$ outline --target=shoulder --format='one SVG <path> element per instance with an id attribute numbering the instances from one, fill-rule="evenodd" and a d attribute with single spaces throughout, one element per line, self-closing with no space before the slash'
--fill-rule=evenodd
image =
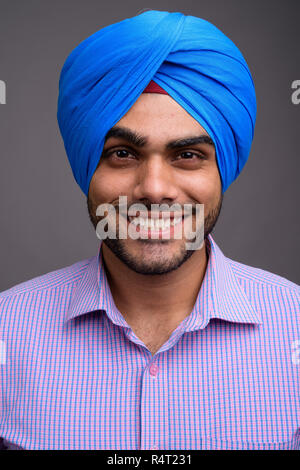
<path id="1" fill-rule="evenodd" d="M 266 270 L 244 264 L 229 258 L 226 258 L 231 266 L 234 273 L 240 280 L 244 280 L 249 282 L 255 284 L 268 287 L 272 287 L 282 289 L 286 289 L 296 293 L 299 295 L 300 286 L 284 277 L 278 275 Z"/>
<path id="2" fill-rule="evenodd" d="M 22 303 L 30 304 L 30 300 L 32 300 L 38 296 L 40 298 L 50 296 L 53 290 L 63 291 L 71 287 L 79 281 L 90 263 L 95 257 L 91 257 L 81 261 L 79 261 L 69 266 L 58 269 L 36 277 L 16 285 L 4 291 L 0 292 L 0 315 L 4 307 L 17 303 L 20 307 Z"/>
<path id="3" fill-rule="evenodd" d="M 259 311 L 271 314 L 273 318 L 277 312 L 279 318 L 296 323 L 300 308 L 300 286 L 293 282 L 283 277 L 266 270 L 246 265 L 242 263 L 227 258 L 235 277 L 251 302 Z"/>

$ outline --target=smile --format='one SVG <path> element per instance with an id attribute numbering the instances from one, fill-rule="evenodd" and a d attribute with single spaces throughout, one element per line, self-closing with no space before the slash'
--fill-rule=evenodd
<path id="1" fill-rule="evenodd" d="M 164 230 L 177 225 L 181 223 L 183 218 L 182 216 L 178 217 L 171 217 L 155 218 L 151 218 L 139 216 L 135 217 L 131 216 L 127 216 L 130 223 L 131 221 L 135 226 L 139 226 L 144 229 L 159 230 Z"/>

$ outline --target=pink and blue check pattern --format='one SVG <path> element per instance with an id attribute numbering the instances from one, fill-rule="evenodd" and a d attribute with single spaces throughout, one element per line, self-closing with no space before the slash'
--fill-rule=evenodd
<path id="1" fill-rule="evenodd" d="M 299 342 L 299 287 L 286 279 L 262 270 L 244 265 L 225 257 L 210 234 L 208 244 L 209 260 L 205 276 L 192 312 L 178 327 L 154 357 L 132 330 L 114 304 L 102 260 L 101 245 L 97 256 L 20 284 L 0 294 L 0 339 L 6 346 L 6 357 L 0 366 L 0 437 L 26 449 L 245 449 L 300 449 L 299 362 L 295 347 Z"/>

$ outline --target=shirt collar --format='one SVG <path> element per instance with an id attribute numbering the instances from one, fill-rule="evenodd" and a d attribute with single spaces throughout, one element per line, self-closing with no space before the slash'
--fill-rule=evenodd
<path id="1" fill-rule="evenodd" d="M 241 284 L 234 272 L 233 267 L 234 262 L 224 255 L 210 234 L 206 242 L 206 247 L 208 255 L 208 261 L 205 275 L 192 312 L 190 316 L 186 318 L 185 331 L 191 331 L 204 328 L 212 318 L 222 319 L 231 322 L 239 323 L 262 324 L 262 317 L 252 304 Z"/>
<path id="2" fill-rule="evenodd" d="M 102 254 L 102 241 L 100 241 L 98 255 L 89 259 L 84 272 L 78 283 L 74 289 L 69 307 L 65 317 L 65 322 L 85 314 L 97 311 L 102 311 L 106 313 L 113 323 L 117 324 L 124 327 L 129 327 L 123 316 L 121 315 L 116 306 L 113 299 L 107 277 Z"/>
<path id="3" fill-rule="evenodd" d="M 205 242 L 208 255 L 208 262 L 204 278 L 192 312 L 182 323 L 186 332 L 204 328 L 212 318 L 222 319 L 230 322 L 260 324 L 262 323 L 261 316 L 251 303 L 233 270 L 231 260 L 226 258 L 210 234 Z M 102 242 L 100 242 L 98 255 L 89 259 L 84 272 L 74 289 L 69 307 L 65 317 L 66 321 L 94 311 L 104 311 L 112 322 L 120 326 L 130 328 L 128 324 L 115 305 L 106 275 L 102 254 Z"/>

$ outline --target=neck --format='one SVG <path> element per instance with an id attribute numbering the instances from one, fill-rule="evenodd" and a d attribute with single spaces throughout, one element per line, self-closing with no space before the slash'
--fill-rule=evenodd
<path id="1" fill-rule="evenodd" d="M 102 248 L 102 254 L 107 277 L 115 304 L 129 325 L 146 323 L 159 324 L 163 321 L 164 325 L 177 326 L 184 318 L 190 314 L 193 308 L 205 274 L 208 260 L 205 243 L 202 248 L 194 252 L 192 256 L 177 269 L 166 274 L 154 275 L 145 275 L 137 273 L 131 269 L 116 257 L 112 251 L 103 243 Z"/>

